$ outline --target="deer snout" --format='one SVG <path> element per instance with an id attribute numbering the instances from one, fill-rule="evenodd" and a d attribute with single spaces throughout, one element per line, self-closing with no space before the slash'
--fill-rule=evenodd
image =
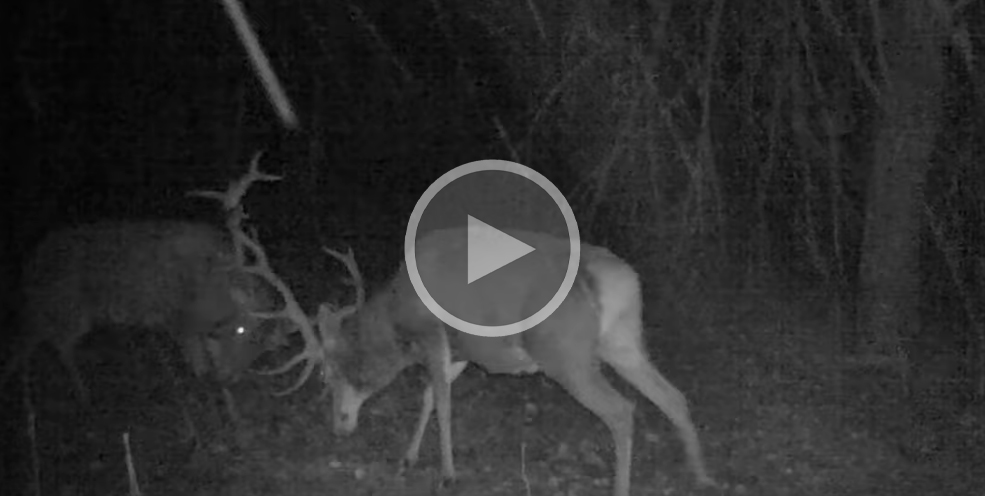
<path id="1" fill-rule="evenodd" d="M 344 381 L 340 381 L 334 386 L 333 397 L 333 430 L 336 435 L 345 436 L 353 433 L 358 426 L 359 413 L 362 405 L 371 394 L 359 391 L 350 384 Z"/>

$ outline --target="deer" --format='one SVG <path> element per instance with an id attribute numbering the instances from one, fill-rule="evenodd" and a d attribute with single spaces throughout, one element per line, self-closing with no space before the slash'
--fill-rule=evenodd
<path id="1" fill-rule="evenodd" d="M 145 221 L 141 222 L 100 222 L 55 230 L 40 242 L 27 265 L 23 277 L 24 304 L 20 318 L 26 341 L 5 370 L 5 378 L 29 360 L 40 345 L 51 345 L 69 374 L 81 400 L 88 404 L 91 394 L 77 367 L 75 352 L 80 342 L 96 328 L 135 329 L 162 333 L 177 342 L 188 366 L 197 377 L 211 374 L 222 383 L 234 383 L 265 348 L 260 322 L 250 311 L 267 309 L 273 301 L 268 289 L 236 265 L 228 236 L 211 225 L 177 221 Z"/>
<path id="2" fill-rule="evenodd" d="M 600 364 L 605 363 L 669 417 L 683 443 L 688 465 L 700 486 L 716 486 L 705 465 L 697 431 L 691 419 L 685 396 L 652 365 L 643 341 L 643 300 L 638 273 L 627 263 L 605 248 L 582 243 L 579 269 L 573 287 L 558 309 L 544 321 L 522 333 L 501 337 L 484 337 L 458 331 L 445 324 L 424 305 L 414 288 L 404 261 L 396 274 L 381 290 L 344 308 L 342 324 L 333 331 L 331 359 L 335 367 L 331 381 L 333 429 L 337 435 L 349 435 L 357 429 L 361 404 L 392 382 L 406 368 L 424 364 L 431 380 L 423 392 L 419 419 L 401 465 L 401 472 L 417 463 L 420 446 L 433 410 L 437 410 L 440 443 L 442 486 L 456 481 L 451 428 L 451 383 L 473 362 L 491 374 L 523 374 L 542 373 L 554 380 L 609 428 L 615 448 L 614 496 L 629 496 L 632 458 L 634 404 L 616 391 L 603 375 Z M 446 311 L 480 325 L 489 318 L 520 317 L 535 302 L 544 302 L 557 290 L 544 283 L 566 269 L 570 241 L 550 235 L 518 230 L 504 231 L 535 248 L 536 258 L 523 257 L 530 261 L 518 270 L 492 272 L 483 292 L 457 298 L 447 290 L 466 280 L 467 266 L 465 227 L 431 231 L 415 242 L 418 272 L 430 274 L 429 293 L 442 293 Z"/>
<path id="3" fill-rule="evenodd" d="M 288 285 L 272 270 L 265 251 L 255 234 L 242 225 L 247 216 L 241 202 L 252 183 L 281 179 L 258 170 L 259 153 L 243 176 L 229 183 L 227 191 L 192 191 L 188 195 L 220 200 L 227 213 L 226 233 L 208 224 L 184 221 L 105 221 L 56 230 L 44 238 L 35 250 L 22 277 L 25 302 L 21 318 L 25 341 L 6 367 L 1 384 L 25 364 L 42 344 L 53 346 L 84 404 L 90 402 L 90 393 L 78 370 L 74 353 L 81 340 L 98 327 L 110 327 L 137 332 L 156 331 L 178 343 L 183 359 L 196 377 L 210 376 L 221 384 L 228 404 L 232 399 L 225 385 L 238 382 L 256 359 L 288 332 L 301 332 L 305 345 L 300 353 L 268 374 L 282 373 L 303 362 L 307 365 L 289 393 L 301 386 L 324 359 L 314 320 L 304 313 Z M 322 322 L 332 322 L 328 310 L 320 312 Z M 325 249 L 332 256 L 343 257 L 340 253 Z"/>

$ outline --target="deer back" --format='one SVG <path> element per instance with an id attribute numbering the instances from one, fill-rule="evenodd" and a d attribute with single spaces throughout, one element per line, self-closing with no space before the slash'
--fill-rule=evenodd
<path id="1" fill-rule="evenodd" d="M 181 344 L 186 359 L 195 373 L 200 375 L 211 369 L 221 380 L 232 380 L 262 352 L 262 341 L 257 335 L 259 324 L 249 311 L 266 306 L 264 291 L 252 277 L 238 270 L 229 241 L 223 233 L 207 225 L 177 222 L 122 222 L 93 224 L 55 231 L 40 243 L 24 275 L 25 308 L 24 315 L 25 331 L 31 344 L 26 354 L 43 341 L 66 353 L 71 353 L 82 338 L 96 327 L 149 330 L 166 332 Z"/>
<path id="2" fill-rule="evenodd" d="M 500 337 L 485 337 L 463 332 L 449 332 L 448 338 L 454 358 L 476 363 L 491 373 L 533 373 L 560 362 L 583 361 L 587 364 L 594 358 L 596 344 L 603 329 L 602 320 L 610 319 L 605 308 L 616 308 L 615 302 L 634 296 L 638 288 L 635 271 L 607 249 L 583 243 L 579 267 L 573 286 L 559 307 L 541 323 L 522 333 Z M 556 295 L 556 285 L 567 269 L 570 241 L 547 234 L 515 230 L 505 232 L 535 248 L 534 252 L 511 263 L 509 268 L 493 272 L 471 284 L 476 286 L 467 293 L 456 291 L 467 273 L 467 246 L 460 230 L 443 230 L 430 234 L 417 245 L 419 268 L 426 283 L 430 274 L 429 292 L 445 309 L 467 321 L 482 325 L 499 325 L 517 321 L 536 312 Z M 431 326 L 412 325 L 408 329 L 431 330 L 443 327 L 423 304 L 410 283 L 405 266 L 393 281 L 401 296 L 397 298 L 403 305 L 396 319 L 408 322 L 406 315 L 414 315 L 416 319 L 431 319 Z M 614 283 L 624 283 L 625 287 L 611 295 Z"/>

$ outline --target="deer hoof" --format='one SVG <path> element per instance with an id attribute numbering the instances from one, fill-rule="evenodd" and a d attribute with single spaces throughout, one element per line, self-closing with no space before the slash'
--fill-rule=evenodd
<path id="1" fill-rule="evenodd" d="M 699 487 L 704 488 L 713 488 L 717 489 L 722 487 L 713 479 L 709 476 L 705 475 L 706 476 L 699 477 L 697 482 Z"/>
<path id="2" fill-rule="evenodd" d="M 416 461 L 408 458 L 402 458 L 398 468 L 397 474 L 398 478 L 403 476 L 414 467 Z"/>
<path id="3" fill-rule="evenodd" d="M 444 491 L 449 489 L 453 487 L 458 480 L 453 476 L 442 476 L 439 481 L 438 486 L 438 490 Z"/>

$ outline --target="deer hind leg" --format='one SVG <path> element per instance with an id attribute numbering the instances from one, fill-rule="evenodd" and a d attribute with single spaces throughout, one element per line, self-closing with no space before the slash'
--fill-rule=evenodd
<path id="1" fill-rule="evenodd" d="M 561 371 L 548 371 L 549 375 L 564 387 L 576 400 L 601 419 L 611 432 L 615 449 L 615 471 L 613 489 L 613 496 L 629 496 L 631 472 L 634 405 L 615 390 L 604 377 L 597 362 L 586 366 L 575 366 L 572 362 L 570 367 L 566 367 Z"/>
<path id="2" fill-rule="evenodd" d="M 700 485 L 712 486 L 716 484 L 709 475 L 704 462 L 700 445 L 695 427 L 691 419 L 686 399 L 683 394 L 666 379 L 652 364 L 643 348 L 641 336 L 641 323 L 636 319 L 623 318 L 607 331 L 603 331 L 600 347 L 600 357 L 655 405 L 671 420 L 684 444 L 689 467 L 694 474 Z"/>
<path id="3" fill-rule="evenodd" d="M 433 386 L 429 384 L 424 391 L 422 395 L 422 406 L 416 428 L 410 444 L 403 460 L 401 468 L 401 472 L 415 465 L 419 457 L 419 452 L 423 437 L 435 406 L 434 391 Z M 457 379 L 469 363 L 461 360 L 460 362 L 451 363 L 446 370 L 446 376 L 449 383 L 453 383 Z"/>

